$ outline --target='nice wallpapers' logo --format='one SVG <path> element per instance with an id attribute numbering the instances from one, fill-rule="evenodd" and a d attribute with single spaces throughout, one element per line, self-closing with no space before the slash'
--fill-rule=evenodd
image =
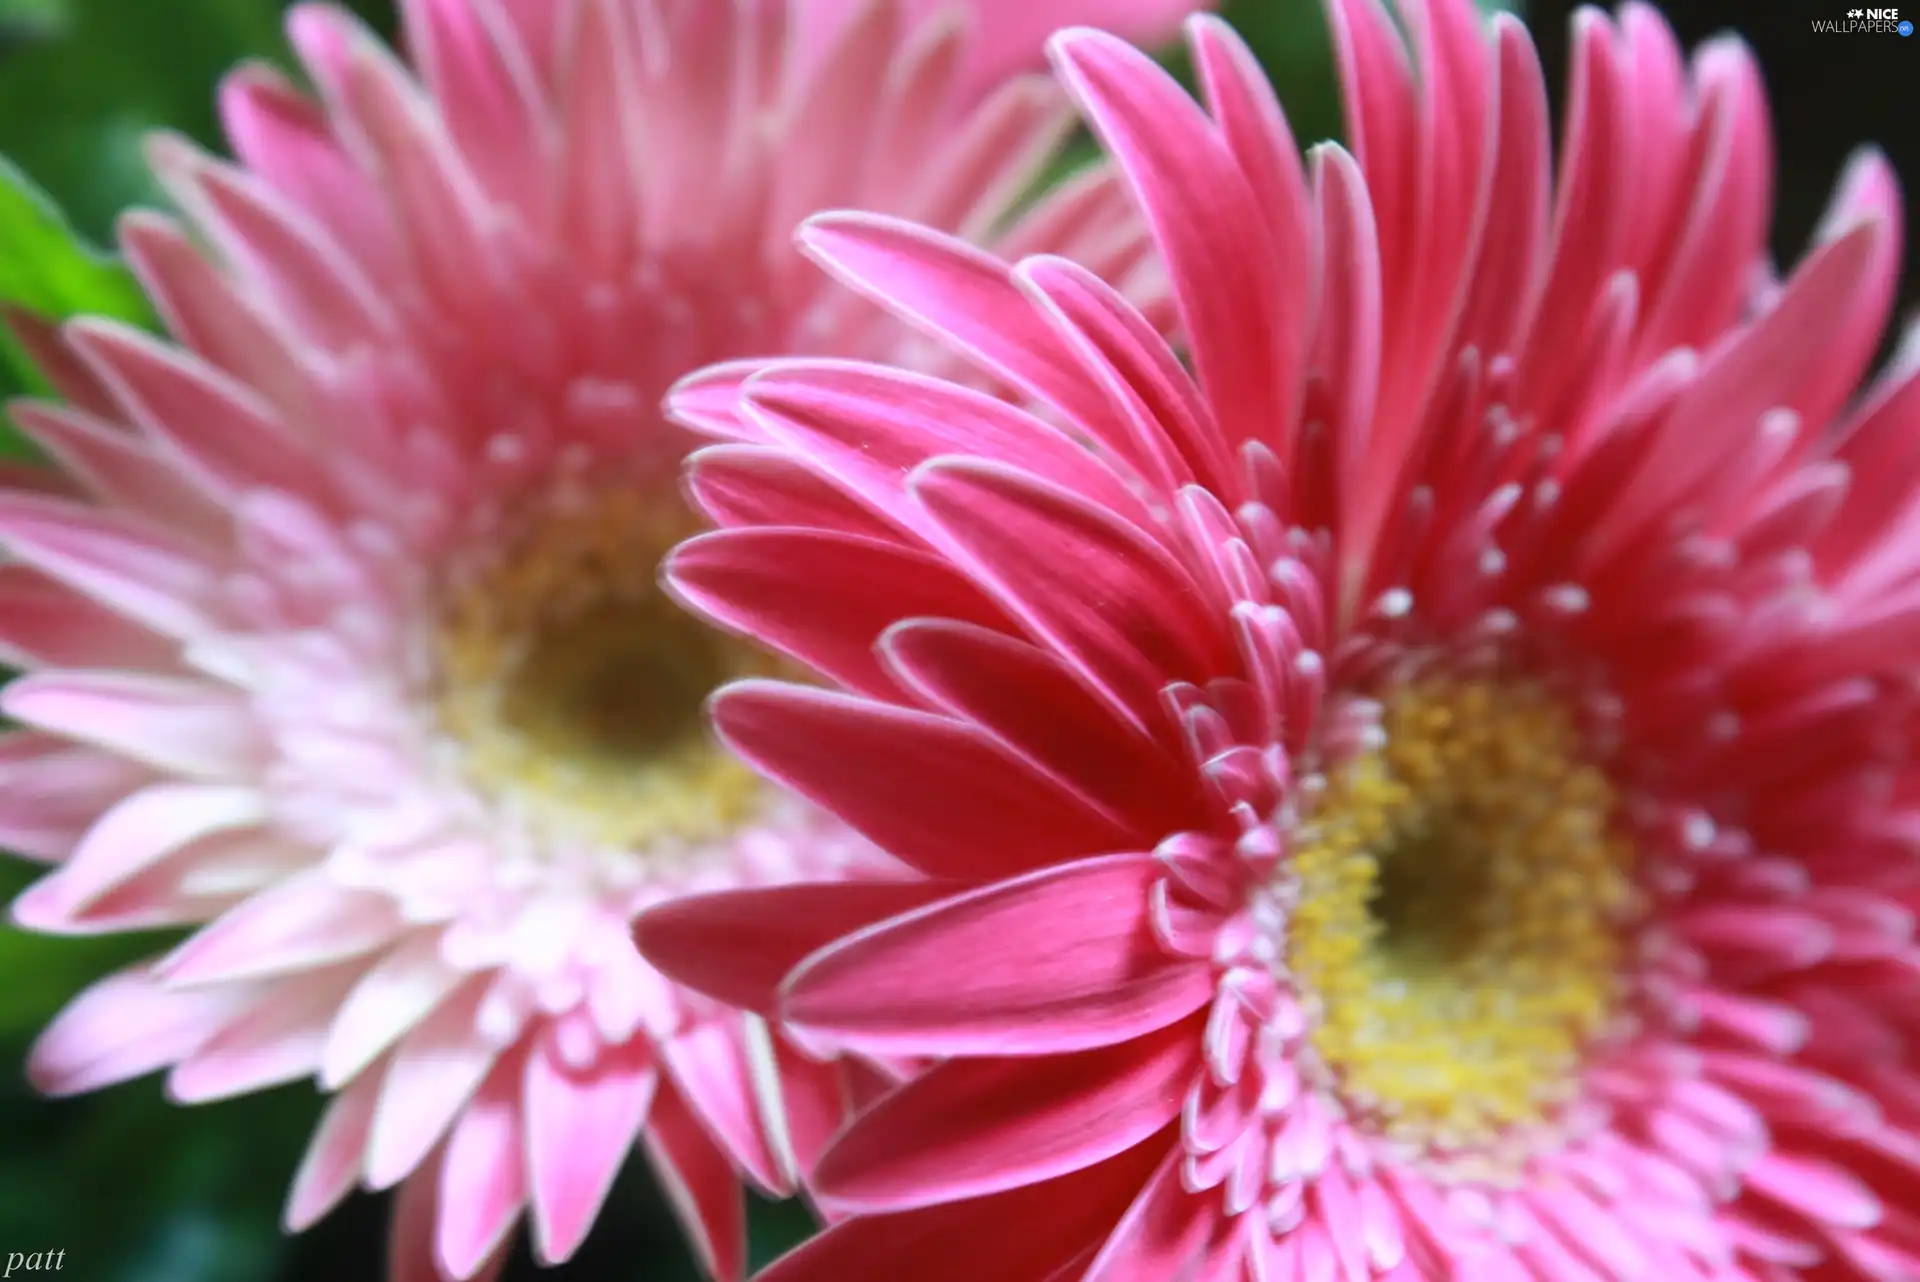
<path id="1" fill-rule="evenodd" d="M 1853 8 L 1848 10 L 1844 19 L 1828 20 L 1815 19 L 1812 24 L 1815 32 L 1825 34 L 1895 34 L 1906 37 L 1912 34 L 1913 22 L 1900 17 L 1900 10 L 1896 8 Z"/>

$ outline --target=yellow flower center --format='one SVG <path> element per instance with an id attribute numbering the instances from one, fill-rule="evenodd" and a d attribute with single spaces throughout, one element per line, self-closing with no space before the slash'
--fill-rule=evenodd
<path id="1" fill-rule="evenodd" d="M 1630 845 L 1612 825 L 1615 800 L 1607 777 L 1582 759 L 1579 733 L 1561 704 L 1533 686 L 1436 680 L 1410 686 L 1388 699 L 1383 714 L 1384 745 L 1337 770 L 1295 836 L 1290 871 L 1298 901 L 1291 912 L 1286 957 L 1314 1016 L 1311 1044 L 1347 1106 L 1389 1136 L 1423 1148 L 1455 1150 L 1486 1143 L 1512 1127 L 1542 1121 L 1570 1097 L 1585 1050 L 1619 1010 L 1623 943 L 1620 927 L 1634 905 Z"/>
<path id="2" fill-rule="evenodd" d="M 627 849 L 662 840 L 697 841 L 730 832 L 754 810 L 761 793 L 754 776 L 714 742 L 701 720 L 702 701 L 716 685 L 759 667 L 753 652 L 692 619 L 664 595 L 656 581 L 659 558 L 690 530 L 689 517 L 678 506 L 614 490 L 587 501 L 550 505 L 519 525 L 493 558 L 476 566 L 447 594 L 438 613 L 432 648 L 441 728 L 457 748 L 462 772 L 472 786 L 543 834 Z"/>

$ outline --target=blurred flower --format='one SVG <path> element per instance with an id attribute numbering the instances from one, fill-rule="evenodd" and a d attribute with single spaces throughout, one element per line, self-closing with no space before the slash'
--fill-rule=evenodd
<path id="1" fill-rule="evenodd" d="M 1052 407 L 1046 421 L 920 375 L 799 360 L 692 380 L 702 413 L 735 394 L 735 422 L 834 478 L 864 523 L 761 487 L 668 562 L 678 592 L 802 661 L 862 651 L 845 694 L 756 679 L 716 696 L 715 723 L 740 754 L 927 875 L 910 911 L 824 892 L 732 891 L 644 914 L 641 949 L 674 972 L 775 1002 L 771 949 L 744 968 L 711 942 L 779 929 L 792 968 L 777 997 L 797 1037 L 943 1062 L 868 1110 L 821 1157 L 816 1193 L 846 1219 L 769 1270 L 764 1282 L 999 1279 L 1858 1280 L 1920 1277 L 1920 949 L 1915 949 L 1920 731 L 1920 340 L 1858 401 L 1899 269 L 1899 195 L 1880 157 L 1861 155 L 1793 277 L 1755 290 L 1769 203 L 1768 128 L 1758 72 L 1738 42 L 1713 41 L 1687 64 L 1651 8 L 1578 16 L 1562 172 L 1549 182 L 1546 100 L 1533 46 L 1511 18 L 1485 27 L 1466 2 L 1332 6 L 1358 158 L 1326 145 L 1303 168 L 1271 92 L 1232 33 L 1205 19 L 1192 28 L 1206 111 L 1138 53 L 1093 32 L 1058 37 L 1058 67 L 1142 198 L 1176 292 L 1192 374 L 1112 290 L 1056 257 L 989 268 L 941 235 L 867 215 L 817 219 L 804 236 L 815 257 Z M 733 569 L 750 553 L 829 583 L 868 583 L 860 608 L 795 612 Z M 931 561 L 910 598 L 894 589 L 901 560 Z"/>
<path id="2" fill-rule="evenodd" d="M 976 107 L 955 106 L 960 24 L 898 22 L 890 3 L 867 4 L 807 80 L 790 74 L 785 0 L 410 0 L 403 14 L 424 87 L 342 12 L 303 6 L 289 24 L 320 103 L 263 68 L 240 70 L 220 93 L 238 167 L 162 138 L 152 159 L 210 253 L 156 214 L 126 219 L 123 244 L 181 349 L 98 319 L 21 331 L 68 404 L 19 408 L 20 423 L 63 467 L 0 492 L 0 640 L 30 673 L 5 691 L 4 710 L 31 728 L 0 740 L 0 843 L 59 864 L 15 904 L 22 924 L 76 934 L 207 923 L 170 954 L 91 988 L 46 1031 L 29 1069 L 47 1091 L 84 1091 L 165 1067 L 176 1099 L 205 1101 L 311 1075 L 335 1096 L 293 1187 L 286 1223 L 307 1226 L 358 1184 L 402 1189 L 393 1245 L 396 1277 L 486 1274 L 527 1207 L 541 1259 L 573 1254 L 637 1136 L 676 1199 L 707 1268 L 725 1278 L 743 1270 L 741 1174 L 784 1194 L 838 1122 L 850 1084 L 755 1021 L 676 988 L 638 958 L 627 925 L 639 908 L 689 889 L 900 871 L 836 822 L 760 783 L 710 741 L 698 712 L 712 686 L 767 662 L 681 615 L 655 586 L 658 556 L 690 527 L 676 487 L 686 438 L 657 408 L 672 379 L 713 359 L 794 351 L 908 358 L 905 329 L 831 290 L 788 245 L 797 220 L 828 201 L 901 212 L 971 235 L 996 229 L 1071 119 L 1048 81 L 1011 82 Z M 1008 243 L 1057 247 L 1120 279 L 1142 259 L 1146 240 L 1111 174 L 1072 181 L 1007 231 Z M 773 451 L 746 446 L 712 455 L 693 486 L 707 504 L 759 503 L 758 480 L 799 502 L 848 505 Z"/>

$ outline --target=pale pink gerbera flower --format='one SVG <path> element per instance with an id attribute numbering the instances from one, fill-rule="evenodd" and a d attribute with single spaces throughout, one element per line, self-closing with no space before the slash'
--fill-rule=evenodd
<path id="1" fill-rule="evenodd" d="M 787 350 L 905 356 L 893 320 L 828 288 L 789 248 L 795 222 L 828 200 L 908 213 L 972 235 L 995 227 L 1072 116 L 1049 81 L 1012 83 L 974 108 L 953 105 L 964 40 L 957 10 L 909 27 L 884 2 L 865 6 L 812 77 L 791 75 L 789 32 L 808 12 L 779 0 L 411 0 L 403 12 L 425 89 L 339 11 L 301 8 L 289 28 L 322 98 L 313 104 L 266 70 L 241 71 L 221 93 L 240 168 L 163 141 L 155 161 L 210 253 L 156 215 L 128 219 L 124 244 L 183 350 L 92 320 L 27 335 L 70 404 L 22 407 L 18 417 L 69 478 L 0 493 L 0 641 L 32 673 L 7 689 L 4 710 L 30 727 L 0 747 L 0 844 L 60 863 L 15 905 L 21 923 L 58 933 L 206 924 L 165 957 L 102 982 L 60 1017 L 32 1054 L 33 1080 L 57 1093 L 90 1089 L 165 1067 L 173 1096 L 197 1102 L 309 1076 L 336 1093 L 286 1207 L 291 1228 L 310 1224 L 352 1188 L 401 1184 L 394 1271 L 404 1278 L 485 1273 L 525 1208 L 543 1260 L 571 1255 L 637 1137 L 663 1175 L 710 1270 L 725 1278 L 743 1269 L 739 1180 L 784 1193 L 840 1119 L 841 1074 L 655 973 L 635 953 L 627 924 L 641 907 L 681 891 L 891 867 L 844 827 L 761 785 L 708 739 L 697 712 L 711 686 L 759 666 L 743 647 L 683 617 L 654 586 L 658 556 L 689 529 L 677 486 L 684 438 L 657 409 L 672 379 L 713 359 Z M 1073 183 L 1006 234 L 1072 252 L 1118 280 L 1142 261 L 1146 242 L 1116 181 L 1096 174 Z M 704 502 L 747 514 L 767 483 L 793 499 L 845 505 L 770 450 L 716 456 L 694 484 Z"/>
<path id="2" fill-rule="evenodd" d="M 927 875 L 912 909 L 821 886 L 686 899 L 639 919 L 642 951 L 720 996 L 779 1008 L 808 1043 L 943 1060 L 842 1131 L 815 1168 L 820 1198 L 851 1217 L 773 1267 L 764 1282 L 1363 1282 L 1888 1282 L 1920 1276 L 1919 774 L 1912 759 L 1920 704 L 1920 342 L 1856 403 L 1898 271 L 1898 195 L 1879 157 L 1862 156 L 1792 279 L 1758 289 L 1770 169 L 1760 81 L 1738 43 L 1715 41 L 1687 69 L 1650 8 L 1579 15 L 1563 168 L 1550 184 L 1544 96 L 1533 48 L 1512 19 L 1484 29 L 1465 0 L 1380 6 L 1343 0 L 1333 10 L 1359 159 L 1325 146 L 1305 166 L 1246 50 L 1217 22 L 1191 28 L 1206 113 L 1141 56 L 1092 32 L 1059 37 L 1059 68 L 1146 206 L 1184 318 L 1185 365 L 1113 291 L 1056 257 L 1005 267 L 929 231 L 857 214 L 816 221 L 803 236 L 816 258 L 1052 407 L 1041 419 L 925 377 L 861 365 L 796 361 L 696 380 L 684 394 L 706 414 L 733 388 L 733 429 L 785 448 L 862 506 L 858 521 L 758 486 L 759 509 L 678 550 L 668 572 L 685 598 L 808 663 L 834 658 L 853 693 L 750 680 L 716 696 L 716 724 L 736 750 Z M 861 611 L 796 610 L 773 569 L 870 585 Z"/>

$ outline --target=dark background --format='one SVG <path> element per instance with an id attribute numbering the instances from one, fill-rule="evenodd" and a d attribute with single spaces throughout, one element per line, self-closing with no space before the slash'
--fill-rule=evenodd
<path id="1" fill-rule="evenodd" d="M 101 1282 L 368 1282 L 380 1276 L 385 1199 L 359 1196 L 303 1237 L 288 1242 L 277 1230 L 278 1209 L 320 1104 L 307 1086 L 194 1110 L 166 1105 L 154 1080 L 71 1101 L 41 1102 L 17 1071 L 34 1031 L 86 980 L 153 948 L 154 941 L 48 941 L 0 929 L 0 1251 L 66 1249 L 65 1276 Z M 220 71 L 245 55 L 287 60 L 278 32 L 280 0 L 0 0 L 0 149 L 52 195 L 82 233 L 105 244 L 116 212 L 129 204 L 159 202 L 139 163 L 139 138 L 148 129 L 167 125 L 215 145 L 211 89 Z M 1797 259 L 1848 152 L 1865 141 L 1880 145 L 1911 183 L 1920 179 L 1920 37 L 1815 35 L 1810 20 L 1843 18 L 1844 0 L 1702 0 L 1664 7 L 1686 44 L 1731 27 L 1754 45 L 1770 88 L 1778 161 L 1774 255 L 1784 265 Z M 695 1276 L 670 1218 L 638 1163 L 622 1178 L 593 1236 L 572 1264 L 542 1276 L 522 1255 L 508 1277 L 566 1282 L 675 1282 Z M 1231 0 L 1227 13 L 1249 36 L 1272 72 L 1303 142 L 1338 131 L 1322 22 L 1313 0 Z M 1567 0 L 1532 0 L 1528 11 L 1556 97 L 1564 90 Z M 756 1209 L 755 1254 L 763 1259 L 806 1230 L 803 1214 L 784 1207 Z M 0 297 L 9 297 L 23 243 L 0 225 Z M 355 0 L 355 8 L 390 33 L 387 0 Z M 0 866 L 0 896 L 27 883 L 29 868 Z M 1911 313 L 1920 291 L 1909 251 L 1901 312 Z M 0 392 L 17 385 L 20 375 L 0 369 Z M 1907 244 L 1920 239 L 1910 206 Z"/>

